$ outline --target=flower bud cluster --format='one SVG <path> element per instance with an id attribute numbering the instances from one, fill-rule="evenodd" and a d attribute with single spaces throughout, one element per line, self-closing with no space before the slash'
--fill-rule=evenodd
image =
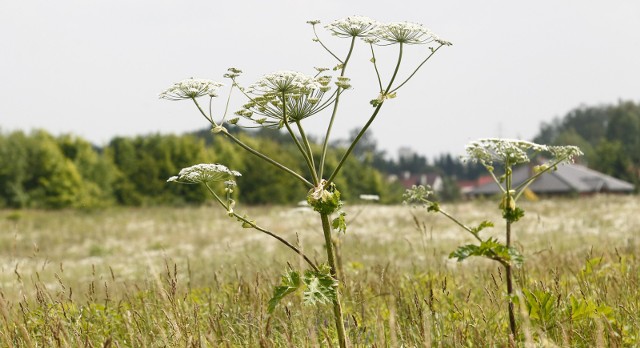
<path id="1" fill-rule="evenodd" d="M 191 79 L 186 79 L 176 83 L 172 86 L 159 94 L 159 99 L 176 100 L 193 99 L 204 96 L 217 97 L 217 90 L 224 85 L 222 84 L 211 80 L 190 78 Z"/>
<path id="2" fill-rule="evenodd" d="M 311 207 L 312 206 L 315 211 L 325 215 L 332 214 L 340 208 L 342 204 L 340 200 L 340 192 L 336 188 L 334 183 L 327 184 L 326 180 L 324 178 L 318 185 L 310 190 L 307 196 L 307 201 Z"/>
<path id="3" fill-rule="evenodd" d="M 225 184 L 228 188 L 233 186 L 227 183 L 232 181 L 230 178 L 241 176 L 239 172 L 232 170 L 221 164 L 198 164 L 182 169 L 177 176 L 173 176 L 168 179 L 167 182 L 174 182 L 188 184 L 204 183 L 220 181 L 226 181 Z"/>

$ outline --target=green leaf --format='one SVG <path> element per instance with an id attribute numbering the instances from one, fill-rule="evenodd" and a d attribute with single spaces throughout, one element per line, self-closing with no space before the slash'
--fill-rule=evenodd
<path id="1" fill-rule="evenodd" d="M 516 209 L 507 208 L 503 210 L 503 218 L 510 222 L 515 222 L 521 219 L 524 215 L 524 210 L 518 207 L 514 208 Z"/>
<path id="2" fill-rule="evenodd" d="M 550 330 L 557 324 L 558 314 L 556 303 L 556 298 L 552 292 L 540 289 L 536 289 L 532 291 L 523 288 L 523 293 L 529 317 L 532 321 L 546 330 Z"/>
<path id="3" fill-rule="evenodd" d="M 486 228 L 490 227 L 494 227 L 494 226 L 493 222 L 486 220 L 484 221 L 482 221 L 477 227 L 473 228 L 471 228 L 471 232 L 475 235 L 478 235 L 479 232 Z"/>
<path id="4" fill-rule="evenodd" d="M 346 233 L 347 227 L 345 219 L 346 213 L 344 212 L 339 212 L 339 216 L 332 221 L 332 225 L 333 229 L 343 233 Z"/>
<path id="5" fill-rule="evenodd" d="M 503 244 L 499 242 L 494 238 L 490 238 L 481 242 L 480 246 L 476 245 L 470 244 L 459 247 L 449 255 L 449 258 L 456 258 L 458 262 L 462 261 L 471 256 L 479 256 L 488 258 L 494 260 L 498 260 L 515 264 L 517 267 L 523 263 L 523 257 L 515 248 L 508 248 Z"/>
<path id="6" fill-rule="evenodd" d="M 436 202 L 432 202 L 428 205 L 427 210 L 429 212 L 439 212 L 440 210 L 439 204 Z"/>
<path id="7" fill-rule="evenodd" d="M 272 298 L 268 301 L 268 312 L 272 313 L 280 301 L 289 294 L 290 294 L 296 291 L 300 288 L 302 284 L 300 275 L 297 271 L 289 270 L 286 274 L 282 276 L 281 281 L 281 285 L 275 287 Z"/>
<path id="8" fill-rule="evenodd" d="M 328 269 L 326 270 L 317 272 L 310 270 L 306 271 L 303 280 L 306 287 L 303 293 L 303 299 L 305 304 L 314 304 L 318 303 L 322 304 L 329 303 L 335 300 L 337 295 L 337 290 L 338 282 L 328 273 Z"/>

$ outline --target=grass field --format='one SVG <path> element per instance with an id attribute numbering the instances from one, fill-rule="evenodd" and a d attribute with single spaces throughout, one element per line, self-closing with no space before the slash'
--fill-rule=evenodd
<path id="1" fill-rule="evenodd" d="M 289 250 L 255 230 L 245 229 L 217 208 L 116 208 L 100 211 L 0 211 L 0 342 L 2 347 L 57 346 L 118 347 L 241 347 L 250 346 L 331 347 L 336 343 L 330 306 L 304 306 L 299 295 L 289 296 L 270 316 L 266 309 L 274 287 L 287 267 L 302 268 L 300 260 Z M 456 247 L 473 239 L 443 217 L 403 206 L 347 205 L 348 232 L 337 241 L 344 278 L 341 283 L 350 344 L 359 347 L 490 347 L 517 346 L 572 347 L 640 347 L 640 262 L 640 199 L 636 196 L 598 196 L 586 198 L 522 202 L 527 215 L 514 226 L 514 242 L 525 256 L 525 265 L 517 271 L 520 336 L 515 343 L 509 341 L 503 273 L 496 264 L 473 258 L 460 264 L 447 257 Z M 306 253 L 321 262 L 324 254 L 319 217 L 314 213 L 290 207 L 256 207 L 245 210 L 259 224 L 301 245 Z M 494 201 L 478 201 L 443 206 L 471 226 L 489 218 L 497 227 L 485 232 L 503 236 L 500 212 Z"/>

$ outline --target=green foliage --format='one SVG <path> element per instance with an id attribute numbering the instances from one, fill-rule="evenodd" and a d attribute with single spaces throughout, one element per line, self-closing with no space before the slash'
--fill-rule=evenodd
<path id="1" fill-rule="evenodd" d="M 590 167 L 608 174 L 631 182 L 637 185 L 640 181 L 639 175 L 640 161 L 640 104 L 629 101 L 622 101 L 615 105 L 583 106 L 570 111 L 562 118 L 547 124 L 543 124 L 539 133 L 534 139 L 535 142 L 558 145 L 567 143 L 571 143 L 579 146 L 585 154 L 585 159 Z"/>
<path id="2" fill-rule="evenodd" d="M 20 132 L 0 133 L 0 207 L 22 208 L 29 207 L 56 208 L 88 208 L 103 207 L 115 204 L 133 206 L 169 204 L 200 204 L 210 199 L 207 193 L 194 185 L 166 185 L 166 180 L 183 168 L 199 163 L 224 162 L 245 174 L 239 179 L 238 200 L 246 204 L 290 204 L 298 201 L 305 195 L 305 187 L 296 183 L 289 185 L 279 170 L 248 153 L 239 151 L 225 139 L 212 140 L 210 132 L 203 132 L 202 136 L 186 135 L 182 136 L 157 134 L 133 137 L 116 137 L 103 149 L 96 147 L 80 137 L 69 135 L 54 137 L 44 131 L 37 131 L 30 134 Z M 385 184 L 382 175 L 367 162 L 352 159 L 346 162 L 346 176 L 339 175 L 335 180 L 346 187 L 346 193 L 341 191 L 342 197 L 355 198 L 362 194 L 377 194 L 388 199 L 395 188 Z M 254 135 L 244 132 L 237 135 L 251 145 L 273 155 L 275 159 L 292 168 L 301 169 L 294 159 L 296 149 L 282 139 L 284 134 L 270 131 Z M 338 154 L 343 149 L 333 149 L 329 154 L 328 165 L 336 163 Z M 210 140 L 211 148 L 205 147 L 206 140 Z M 287 190 L 278 189 L 283 185 L 287 186 Z"/>
<path id="3" fill-rule="evenodd" d="M 330 303 L 336 298 L 336 294 L 338 283 L 330 274 L 328 267 L 322 267 L 319 271 L 306 270 L 302 277 L 298 271 L 288 270 L 281 278 L 281 284 L 275 287 L 271 298 L 268 303 L 268 312 L 272 313 L 283 298 L 300 290 L 302 291 L 303 302 L 308 305 L 323 304 Z"/>
<path id="4" fill-rule="evenodd" d="M 542 328 L 546 331 L 550 330 L 557 324 L 557 320 L 560 315 L 557 305 L 557 299 L 551 291 L 547 291 L 540 289 L 536 289 L 532 291 L 525 289 L 522 290 L 529 318 L 535 325 Z"/>
<path id="5" fill-rule="evenodd" d="M 319 186 L 310 190 L 307 195 L 307 203 L 317 212 L 324 215 L 329 215 L 337 211 L 342 205 L 341 196 L 334 183 L 328 184 L 326 188 L 324 181 L 319 184 Z"/>
<path id="6" fill-rule="evenodd" d="M 477 236 L 479 233 L 480 232 L 486 228 L 490 228 L 495 226 L 494 225 L 493 222 L 486 220 L 484 220 L 476 227 L 471 228 L 471 233 L 472 233 Z"/>
<path id="7" fill-rule="evenodd" d="M 511 208 L 507 207 L 503 209 L 502 215 L 504 219 L 510 222 L 515 222 L 519 221 L 522 217 L 524 217 L 525 213 L 523 209 L 519 207 Z"/>
<path id="8" fill-rule="evenodd" d="M 465 245 L 459 247 L 449 255 L 449 258 L 456 258 L 458 262 L 462 261 L 472 256 L 478 256 L 487 258 L 492 260 L 496 260 L 508 264 L 512 264 L 518 266 L 522 265 L 523 261 L 523 258 L 519 251 L 514 248 L 507 248 L 507 246 L 499 242 L 494 238 L 490 238 L 483 241 L 478 245 L 471 244 Z"/>
<path id="9" fill-rule="evenodd" d="M 346 233 L 347 229 L 346 219 L 345 221 L 346 213 L 342 211 L 341 211 L 336 218 L 332 221 L 332 225 L 333 229 L 339 232 Z"/>
<path id="10" fill-rule="evenodd" d="M 598 304 L 594 301 L 590 299 L 586 299 L 569 295 L 570 306 L 570 310 L 569 312 L 572 320 L 577 321 L 582 321 L 588 319 L 598 319 L 602 317 L 612 319 L 613 310 L 610 306 L 603 304 Z"/>
<path id="11" fill-rule="evenodd" d="M 268 310 L 270 313 L 274 311 L 276 307 L 283 298 L 292 293 L 297 291 L 302 285 L 301 278 L 299 272 L 290 270 L 282 276 L 280 285 L 275 287 L 274 289 L 272 298 L 268 301 Z"/>

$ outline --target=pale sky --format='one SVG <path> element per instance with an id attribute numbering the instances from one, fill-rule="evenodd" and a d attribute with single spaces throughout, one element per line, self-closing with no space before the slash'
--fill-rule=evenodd
<path id="1" fill-rule="evenodd" d="M 312 40 L 312 31 L 306 20 L 319 19 L 325 24 L 350 15 L 363 15 L 382 22 L 409 21 L 423 24 L 454 45 L 441 49 L 399 93 L 396 99 L 388 101 L 371 129 L 380 146 L 394 156 L 399 147 L 408 146 L 430 157 L 445 152 L 460 154 L 467 142 L 484 137 L 532 138 L 538 131 L 540 123 L 557 117 L 580 105 L 614 104 L 619 100 L 640 101 L 640 1 L 550 0 L 530 1 L 464 0 L 435 1 L 239 0 L 233 1 L 173 0 L 42 0 L 0 1 L 0 127 L 1 131 L 44 129 L 55 134 L 74 133 L 102 146 L 115 135 L 186 132 L 208 126 L 190 102 L 172 102 L 158 99 L 158 93 L 183 78 L 196 77 L 226 82 L 222 76 L 228 67 L 238 67 L 246 73 L 239 80 L 248 85 L 264 74 L 279 70 L 296 70 L 312 75 L 314 66 L 332 66 L 336 63 Z M 344 138 L 350 130 L 365 123 L 372 109 L 367 103 L 377 95 L 368 46 L 358 45 L 347 75 L 352 78 L 353 89 L 344 94 L 344 107 L 336 123 L 335 136 Z M 330 115 L 318 114 L 304 122 L 310 134 L 321 135 Z M 407 49 L 404 73 L 410 73 L 411 64 L 426 54 L 427 46 L 414 46 Z M 321 29 L 322 40 L 342 56 L 347 40 L 334 38 Z M 396 53 L 395 48 L 379 48 L 379 60 L 387 73 Z M 217 99 L 214 110 L 222 112 L 225 97 Z"/>

